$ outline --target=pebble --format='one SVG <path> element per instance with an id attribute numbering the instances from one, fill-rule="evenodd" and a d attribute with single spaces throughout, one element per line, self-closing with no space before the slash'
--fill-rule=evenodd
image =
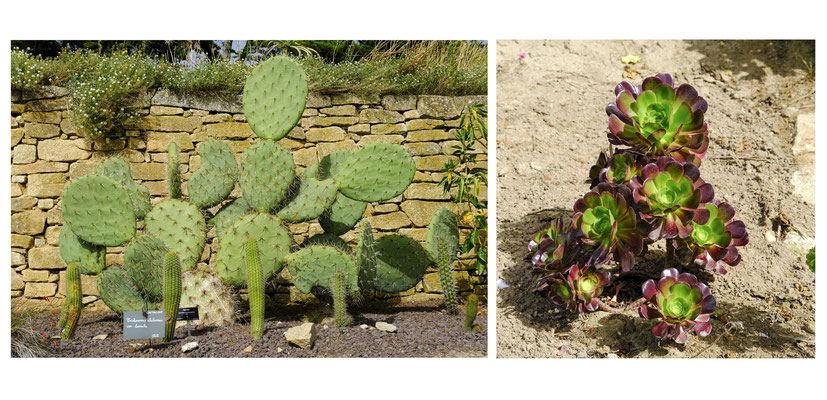
<path id="1" fill-rule="evenodd" d="M 768 242 L 774 242 L 776 241 L 776 237 L 774 233 L 771 231 L 766 231 L 765 234 L 765 238 L 767 241 Z"/>
<path id="2" fill-rule="evenodd" d="M 277 353 L 279 353 L 283 352 L 283 349 L 279 347 L 277 347 Z"/>
<path id="3" fill-rule="evenodd" d="M 370 327 L 366 324 L 361 324 L 360 327 L 362 329 L 367 329 Z"/>
<path id="4" fill-rule="evenodd" d="M 244 350 L 244 352 L 249 353 L 253 352 L 252 351 L 252 346 L 247 346 Z"/>
<path id="5" fill-rule="evenodd" d="M 588 356 L 587 352 L 584 350 L 582 350 L 577 353 L 577 358 L 587 358 Z"/>
<path id="6" fill-rule="evenodd" d="M 198 348 L 198 342 L 191 342 L 184 344 L 181 348 L 182 352 L 186 353 L 187 352 L 194 350 Z"/>
<path id="7" fill-rule="evenodd" d="M 95 336 L 91 339 L 94 340 L 104 340 L 109 336 L 106 334 L 101 334 L 96 336 Z"/>
<path id="8" fill-rule="evenodd" d="M 392 333 L 396 332 L 397 328 L 395 325 L 380 321 L 376 323 L 376 329 L 383 331 Z"/>
<path id="9" fill-rule="evenodd" d="M 808 321 L 803 327 L 806 332 L 813 334 L 815 334 L 815 327 L 816 329 L 815 322 L 813 321 Z"/>
<path id="10" fill-rule="evenodd" d="M 617 355 L 613 353 L 609 353 L 606 357 L 606 358 L 613 359 L 617 359 L 618 357 Z"/>

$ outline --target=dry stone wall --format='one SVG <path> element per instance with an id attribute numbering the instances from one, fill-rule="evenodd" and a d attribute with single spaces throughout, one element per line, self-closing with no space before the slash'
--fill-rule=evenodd
<path id="1" fill-rule="evenodd" d="M 238 157 L 256 140 L 244 117 L 240 96 L 231 99 L 177 94 L 162 90 L 141 96 L 141 121 L 127 128 L 123 136 L 93 141 L 80 136 L 72 121 L 68 92 L 60 87 L 46 87 L 36 90 L 11 92 L 11 296 L 27 303 L 61 305 L 65 293 L 66 265 L 59 255 L 58 238 L 63 221 L 60 205 L 63 190 L 70 180 L 93 172 L 98 164 L 108 157 L 120 157 L 131 163 L 133 179 L 150 189 L 153 205 L 169 195 L 166 180 L 167 146 L 173 141 L 178 145 L 184 194 L 189 176 L 202 164 L 197 150 L 200 143 L 214 139 L 226 142 Z M 451 130 L 458 126 L 461 113 L 468 104 L 488 102 L 485 96 L 448 97 L 407 95 L 363 96 L 348 94 L 326 95 L 311 92 L 301 122 L 279 143 L 292 152 L 298 173 L 336 149 L 352 150 L 370 143 L 387 142 L 400 144 L 413 155 L 417 170 L 412 184 L 402 195 L 389 201 L 369 205 L 365 215 L 379 235 L 397 232 L 423 242 L 431 216 L 440 207 L 451 207 L 460 214 L 437 184 L 444 175 L 438 172 L 449 159 L 455 142 Z M 477 275 L 472 257 L 466 256 L 454 265 L 457 286 L 463 297 L 473 292 L 485 296 L 487 289 L 485 276 Z M 431 268 L 417 287 L 397 296 L 413 301 L 441 298 L 438 274 Z M 270 300 L 281 303 L 301 302 L 309 300 L 289 284 L 289 273 L 284 269 L 269 292 Z M 105 308 L 97 293 L 97 277 L 83 275 L 83 303 L 92 308 Z M 288 225 L 297 244 L 323 231 L 315 221 Z M 217 246 L 212 229 L 199 268 L 206 268 L 214 262 Z M 123 247 L 108 248 L 107 264 L 123 263 Z M 355 245 L 358 226 L 342 238 Z M 241 191 L 237 185 L 230 197 L 240 197 Z M 482 163 L 487 163 L 487 156 L 477 158 Z M 462 229 L 463 240 L 469 229 Z"/>

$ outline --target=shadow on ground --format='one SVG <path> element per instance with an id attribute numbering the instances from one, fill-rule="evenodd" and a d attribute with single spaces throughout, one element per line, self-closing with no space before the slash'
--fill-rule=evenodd
<path id="1" fill-rule="evenodd" d="M 743 74 L 740 79 L 763 80 L 767 74 L 764 68 L 770 68 L 773 74 L 783 76 L 790 76 L 795 74 L 795 70 L 807 71 L 807 67 L 802 58 L 814 68 L 815 52 L 815 40 L 796 41 L 788 40 L 768 41 L 746 40 L 731 40 L 727 41 L 709 40 L 689 40 L 689 49 L 702 53 L 705 57 L 700 60 L 701 67 L 708 72 L 715 73 L 716 71 L 729 70 L 735 75 Z"/>

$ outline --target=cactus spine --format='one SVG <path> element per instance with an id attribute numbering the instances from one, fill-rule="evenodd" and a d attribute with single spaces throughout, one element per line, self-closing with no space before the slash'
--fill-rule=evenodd
<path id="1" fill-rule="evenodd" d="M 464 327 L 465 330 L 469 331 L 473 331 L 480 330 L 480 326 L 473 324 L 476 317 L 479 298 L 476 294 L 471 294 L 468 298 L 468 302 L 466 310 L 466 317 Z"/>
<path id="2" fill-rule="evenodd" d="M 164 342 L 172 340 L 174 334 L 178 311 L 180 303 L 182 287 L 181 280 L 181 265 L 177 255 L 173 252 L 167 252 L 164 268 L 163 293 L 163 303 L 165 315 L 165 331 Z"/>
<path id="3" fill-rule="evenodd" d="M 340 332 L 344 332 L 344 327 L 349 324 L 350 320 L 346 310 L 347 288 L 347 278 L 345 270 L 337 270 L 334 272 L 333 279 L 332 290 L 333 294 L 334 310 L 336 325 Z"/>
<path id="4" fill-rule="evenodd" d="M 261 262 L 259 256 L 258 245 L 255 238 L 249 236 L 246 246 L 246 259 L 248 292 L 251 316 L 251 331 L 252 337 L 256 340 L 261 339 L 263 332 L 264 306 L 264 295 L 263 272 Z"/>
<path id="5" fill-rule="evenodd" d="M 64 309 L 65 313 L 65 321 L 62 316 L 63 325 L 63 329 L 61 337 L 62 341 L 71 339 L 78 323 L 82 307 L 82 292 L 79 267 L 74 262 L 69 264 L 67 271 L 67 276 L 66 297 L 65 299 L 66 305 Z"/>
<path id="6" fill-rule="evenodd" d="M 175 142 L 170 142 L 168 149 L 168 173 L 169 195 L 171 199 L 177 199 L 181 197 L 181 183 L 179 171 L 179 155 L 177 145 Z"/>
<path id="7" fill-rule="evenodd" d="M 451 273 L 451 264 L 452 262 L 450 253 L 448 251 L 448 246 L 445 240 L 440 239 L 438 243 L 437 256 L 437 260 L 440 281 L 447 310 L 449 314 L 458 314 L 458 305 L 457 296 L 454 279 Z"/>

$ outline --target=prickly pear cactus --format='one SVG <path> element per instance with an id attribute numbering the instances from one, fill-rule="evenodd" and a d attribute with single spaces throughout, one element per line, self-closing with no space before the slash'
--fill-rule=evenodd
<path id="1" fill-rule="evenodd" d="M 131 240 L 136 231 L 136 215 L 128 193 L 121 184 L 109 178 L 95 175 L 88 175 L 72 181 L 66 188 L 64 192 L 62 207 L 64 219 L 74 233 L 80 238 L 88 242 L 102 246 L 119 246 Z"/>
<path id="2" fill-rule="evenodd" d="M 305 108 L 308 91 L 306 74 L 296 62 L 287 57 L 281 56 L 271 58 L 259 64 L 252 72 L 245 84 L 243 96 L 243 105 L 245 117 L 253 131 L 261 138 L 273 140 L 278 140 L 284 137 L 298 122 Z"/>
<path id="3" fill-rule="evenodd" d="M 168 252 L 165 257 L 163 285 L 163 304 L 165 316 L 165 330 L 164 341 L 167 342 L 174 338 L 175 329 L 181 297 L 182 287 L 181 277 L 182 273 L 179 259 L 174 252 Z"/>
<path id="4" fill-rule="evenodd" d="M 295 168 L 293 158 L 285 149 L 275 142 L 265 140 L 253 145 L 244 152 L 241 159 L 241 167 L 239 182 L 244 197 L 252 208 L 264 213 L 269 212 L 281 203 L 287 193 L 288 189 L 294 178 Z"/>
<path id="5" fill-rule="evenodd" d="M 181 307 L 197 307 L 199 311 L 199 320 L 195 321 L 198 326 L 224 326 L 232 323 L 236 320 L 237 308 L 236 299 L 232 289 L 221 281 L 218 277 L 202 271 L 190 271 L 183 273 Z M 177 326 L 183 326 L 186 322 L 179 322 Z"/>
<path id="6" fill-rule="evenodd" d="M 346 196 L 353 199 L 370 202 L 388 200 L 403 193 L 412 181 L 415 171 L 415 165 L 409 153 L 400 146 L 389 143 L 373 143 L 358 149 L 343 162 L 335 177 L 340 192 Z"/>
<path id="7" fill-rule="evenodd" d="M 98 289 L 100 297 L 108 307 L 118 314 L 123 314 L 124 311 L 146 310 L 153 310 L 161 307 L 161 302 L 158 300 L 143 298 L 140 291 L 134 284 L 130 278 L 128 269 L 121 265 L 111 265 L 100 274 L 98 281 Z"/>
<path id="8" fill-rule="evenodd" d="M 105 262 L 106 248 L 102 246 L 98 246 L 85 241 L 76 236 L 68 225 L 64 225 L 61 229 L 59 237 L 59 247 L 61 256 L 67 265 L 76 262 L 82 274 L 96 275 L 102 272 L 105 267 Z"/>
<path id="9" fill-rule="evenodd" d="M 246 263 L 248 295 L 251 315 L 251 334 L 254 340 L 258 340 L 262 338 L 263 330 L 264 308 L 264 277 L 258 249 L 257 240 L 253 237 L 249 237 L 245 246 L 246 254 L 245 259 Z"/>
<path id="10" fill-rule="evenodd" d="M 459 250 L 459 233 L 458 224 L 455 215 L 447 208 L 439 208 L 431 219 L 426 236 L 426 249 L 433 260 L 437 262 L 439 251 L 439 246 L 440 242 L 444 242 L 449 259 L 448 260 L 449 264 L 453 262 L 456 258 Z"/>
<path id="11" fill-rule="evenodd" d="M 375 286 L 376 290 L 387 293 L 401 292 L 414 287 L 422 278 L 426 269 L 430 262 L 426 253 L 420 244 L 410 237 L 395 235 L 389 235 L 376 240 L 375 247 L 377 256 L 376 263 L 376 275 Z"/>
<path id="12" fill-rule="evenodd" d="M 301 244 L 301 247 L 307 247 L 317 245 L 326 246 L 330 246 L 338 248 L 344 252 L 348 254 L 352 254 L 352 250 L 348 244 L 344 240 L 339 237 L 334 235 L 324 234 L 319 234 L 313 236 L 309 238 Z"/>
<path id="13" fill-rule="evenodd" d="M 191 202 L 200 208 L 209 208 L 222 202 L 230 193 L 235 186 L 238 175 L 238 169 L 234 155 L 226 143 L 214 140 L 210 140 L 199 144 L 198 151 L 201 157 L 201 167 L 193 173 L 188 184 L 188 193 Z"/>
<path id="14" fill-rule="evenodd" d="M 244 197 L 241 197 L 233 200 L 224 205 L 215 215 L 210 221 L 210 224 L 214 225 L 216 229 L 216 238 L 220 240 L 225 232 L 239 219 L 250 212 L 251 208 Z"/>
<path id="15" fill-rule="evenodd" d="M 352 294 L 358 291 L 357 275 L 358 273 L 356 264 L 352 257 L 340 249 L 330 246 L 309 246 L 287 256 L 288 267 L 295 287 L 303 293 L 310 293 L 314 287 L 329 289 L 332 282 L 334 272 L 338 270 L 344 270 L 347 276 L 347 287 Z"/>
<path id="16" fill-rule="evenodd" d="M 179 256 L 183 272 L 193 269 L 199 260 L 204 248 L 206 237 L 206 223 L 200 209 L 191 203 L 175 199 L 167 199 L 157 204 L 147 215 L 145 221 L 146 226 L 145 230 L 162 241 L 169 250 L 174 252 Z"/>
<path id="17" fill-rule="evenodd" d="M 96 174 L 100 176 L 105 176 L 121 184 L 128 193 L 135 211 L 135 215 L 139 219 L 143 218 L 149 211 L 151 207 L 149 190 L 145 187 L 134 182 L 131 175 L 131 168 L 128 162 L 119 158 L 109 158 L 96 167 Z"/>
<path id="18" fill-rule="evenodd" d="M 149 234 L 143 234 L 138 236 L 125 248 L 124 255 L 124 264 L 128 271 L 129 277 L 143 298 L 160 299 L 163 294 L 162 279 L 164 268 L 165 257 L 169 251 L 161 240 Z"/>
<path id="19" fill-rule="evenodd" d="M 278 212 L 278 216 L 284 220 L 290 222 L 301 222 L 319 217 L 325 210 L 333 204 L 337 194 L 337 190 L 335 182 L 331 179 L 319 180 L 316 175 L 318 168 L 318 164 L 314 164 L 306 169 L 299 179 L 300 183 L 296 194 L 287 205 Z"/>
<path id="20" fill-rule="evenodd" d="M 283 268 L 285 256 L 290 252 L 291 235 L 278 217 L 270 214 L 259 213 L 245 215 L 235 222 L 229 230 L 225 232 L 220 241 L 220 247 L 217 254 L 215 268 L 218 276 L 227 284 L 241 289 L 247 285 L 246 266 L 244 261 L 245 247 L 248 238 L 253 237 L 257 239 L 264 280 L 269 280 Z"/>

